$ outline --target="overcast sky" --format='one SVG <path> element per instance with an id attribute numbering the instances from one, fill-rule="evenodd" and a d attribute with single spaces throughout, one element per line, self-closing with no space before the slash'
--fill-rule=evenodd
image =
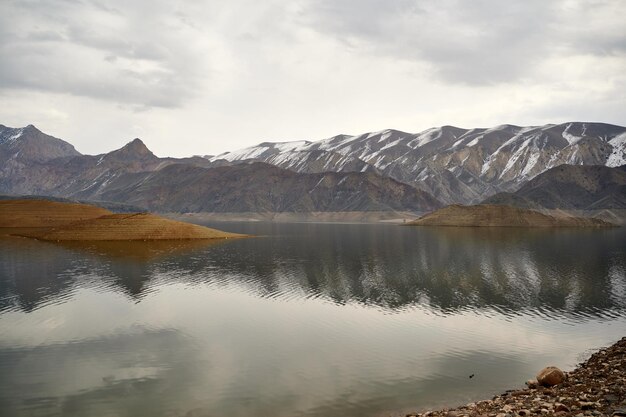
<path id="1" fill-rule="evenodd" d="M 72 142 L 80 152 L 93 154 L 109 151 L 139 136 L 159 156 L 215 154 L 265 141 L 316 140 L 342 133 L 353 134 L 390 128 L 414 132 L 446 124 L 464 127 L 486 127 L 506 123 L 529 125 L 570 121 L 602 121 L 626 126 L 626 1 L 622 0 L 470 0 L 188 0 L 181 2 L 150 0 L 1 0 L 0 5 L 0 124 L 16 127 L 32 123 L 45 132 Z"/>

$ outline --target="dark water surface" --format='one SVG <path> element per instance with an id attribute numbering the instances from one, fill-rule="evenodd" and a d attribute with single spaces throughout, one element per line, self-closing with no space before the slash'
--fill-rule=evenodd
<path id="1" fill-rule="evenodd" d="M 380 416 L 481 399 L 508 388 L 518 387 L 548 363 L 570 370 L 593 349 L 614 342 L 626 334 L 626 232 L 622 230 L 537 230 L 435 229 L 377 225 L 219 223 L 224 230 L 264 235 L 259 238 L 213 243 L 63 245 L 10 237 L 0 238 L 0 416 L 328 416 Z"/>

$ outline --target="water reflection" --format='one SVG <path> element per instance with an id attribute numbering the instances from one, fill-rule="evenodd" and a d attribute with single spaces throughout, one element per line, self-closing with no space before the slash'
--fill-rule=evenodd
<path id="1" fill-rule="evenodd" d="M 20 239 L 0 239 L 0 311 L 12 308 L 30 311 L 54 299 L 63 300 L 75 285 L 115 287 L 137 300 L 151 290 L 151 281 L 226 286 L 237 286 L 239 290 L 270 298 L 320 297 L 341 305 L 355 302 L 391 310 L 397 310 L 416 305 L 427 305 L 443 314 L 461 309 L 493 308 L 511 315 L 530 310 L 539 314 L 561 314 L 575 316 L 597 316 L 621 314 L 625 306 L 625 260 L 626 234 L 620 230 L 599 231 L 563 230 L 523 230 L 448 228 L 440 229 L 352 225 L 304 225 L 278 225 L 263 237 L 234 241 L 195 242 L 83 243 L 52 244 Z"/>
<path id="2" fill-rule="evenodd" d="M 612 342 L 626 333 L 626 231 L 422 229 L 385 225 L 221 224 L 220 228 L 263 237 L 223 242 L 196 242 L 61 244 L 5 237 L 0 244 L 0 416 L 158 416 L 169 417 L 258 415 L 324 417 L 400 415 L 404 412 L 479 399 L 519 385 L 547 363 L 572 368 L 585 350 Z"/>

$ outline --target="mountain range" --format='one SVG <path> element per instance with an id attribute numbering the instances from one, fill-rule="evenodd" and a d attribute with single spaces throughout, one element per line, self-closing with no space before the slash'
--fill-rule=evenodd
<path id="1" fill-rule="evenodd" d="M 316 142 L 307 141 L 274 143 L 265 142 L 255 146 L 215 156 L 180 158 L 161 158 L 154 155 L 141 140 L 135 139 L 120 149 L 101 155 L 82 155 L 69 143 L 41 132 L 32 125 L 22 128 L 12 128 L 0 125 L 0 194 L 19 195 L 44 195 L 91 201 L 119 202 L 162 212 L 301 212 L 324 211 L 407 211 L 422 213 L 436 209 L 446 204 L 487 202 L 548 209 L 559 208 L 587 210 L 626 208 L 622 177 L 625 169 L 614 168 L 626 164 L 626 128 L 609 124 L 573 122 L 564 124 L 529 127 L 503 125 L 492 128 L 465 129 L 449 126 L 430 129 L 416 134 L 388 130 L 355 136 L 341 135 Z"/>
<path id="2" fill-rule="evenodd" d="M 457 203 L 475 203 L 499 192 L 514 191 L 527 181 L 550 168 L 564 164 L 619 166 L 626 163 L 626 128 L 609 124 L 572 122 L 564 124 L 526 127 L 503 125 L 492 128 L 465 129 L 449 126 L 434 128 L 415 134 L 392 130 L 364 134 L 355 136 L 341 135 L 317 142 L 306 141 L 275 143 L 264 143 L 237 151 L 206 157 L 213 165 L 229 165 L 247 161 L 260 161 L 298 172 L 320 172 L 373 171 L 427 191 L 446 204 Z"/>
<path id="3" fill-rule="evenodd" d="M 262 163 L 243 163 L 230 166 L 210 167 L 210 161 L 197 157 L 177 159 L 156 157 L 138 138 L 119 149 L 103 155 L 80 155 L 70 144 L 44 134 L 33 126 L 17 129 L 0 126 L 0 194 L 19 195 L 44 195 L 88 201 L 120 202 L 159 212 L 300 212 L 323 211 L 385 211 L 403 210 L 423 212 L 438 208 L 443 204 L 427 192 L 374 172 L 329 172 L 304 174 Z M 25 153 L 24 149 L 41 149 L 39 154 Z"/>

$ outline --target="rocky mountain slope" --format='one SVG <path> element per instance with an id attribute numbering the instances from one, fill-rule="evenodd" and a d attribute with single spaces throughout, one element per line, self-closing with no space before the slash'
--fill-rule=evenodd
<path id="1" fill-rule="evenodd" d="M 9 156 L 12 162 L 22 167 L 19 173 L 8 171 L 0 173 L 0 194 L 23 195 L 45 195 L 90 201 L 121 202 L 156 211 L 183 212 L 215 211 L 220 212 L 284 212 L 327 211 L 380 211 L 397 210 L 422 212 L 439 208 L 442 204 L 428 193 L 374 172 L 318 173 L 299 173 L 262 163 L 246 164 L 209 168 L 210 161 L 199 157 L 179 159 L 157 157 L 137 138 L 120 149 L 101 155 L 81 155 L 65 142 L 52 138 L 54 145 L 70 147 L 66 153 L 57 152 L 56 157 L 48 159 L 36 158 L 16 160 L 17 156 Z M 20 142 L 21 138 L 16 136 L 11 144 Z M 10 130 L 10 137 L 17 135 Z"/>
<path id="2" fill-rule="evenodd" d="M 206 169 L 185 164 L 170 165 L 156 172 L 122 176 L 114 179 L 96 194 L 81 193 L 77 195 L 83 198 L 123 201 L 157 211 L 182 212 L 300 212 L 323 211 L 371 211 L 404 210 L 423 212 L 441 207 L 441 203 L 429 194 L 410 186 L 372 172 L 302 174 L 261 163 L 254 163 Z"/>
<path id="3" fill-rule="evenodd" d="M 317 142 L 302 142 L 264 143 L 238 151 L 207 157 L 213 166 L 231 165 L 245 161 L 261 161 L 298 172 L 332 172 L 373 171 L 415 186 L 429 192 L 445 203 L 465 203 L 476 202 L 502 191 L 514 191 L 527 181 L 551 168 L 562 164 L 619 166 L 626 163 L 626 128 L 609 124 L 572 122 L 564 124 L 527 127 L 503 125 L 492 128 L 465 129 L 449 126 L 434 128 L 415 134 L 392 130 L 388 130 L 355 136 L 341 135 Z"/>
<path id="4" fill-rule="evenodd" d="M 72 145 L 62 140 L 45 134 L 32 125 L 21 128 L 10 128 L 0 124 L 0 163 L 5 164 L 9 162 L 18 163 L 21 161 L 30 162 L 43 162 L 58 158 L 80 155 Z"/>
<path id="5" fill-rule="evenodd" d="M 485 200 L 486 204 L 503 204 L 521 207 L 536 208 L 582 210 L 613 209 L 626 209 L 626 165 L 614 168 L 603 166 L 581 166 L 563 165 L 551 169 L 539 175 L 525 184 L 515 193 L 500 193 Z"/>

